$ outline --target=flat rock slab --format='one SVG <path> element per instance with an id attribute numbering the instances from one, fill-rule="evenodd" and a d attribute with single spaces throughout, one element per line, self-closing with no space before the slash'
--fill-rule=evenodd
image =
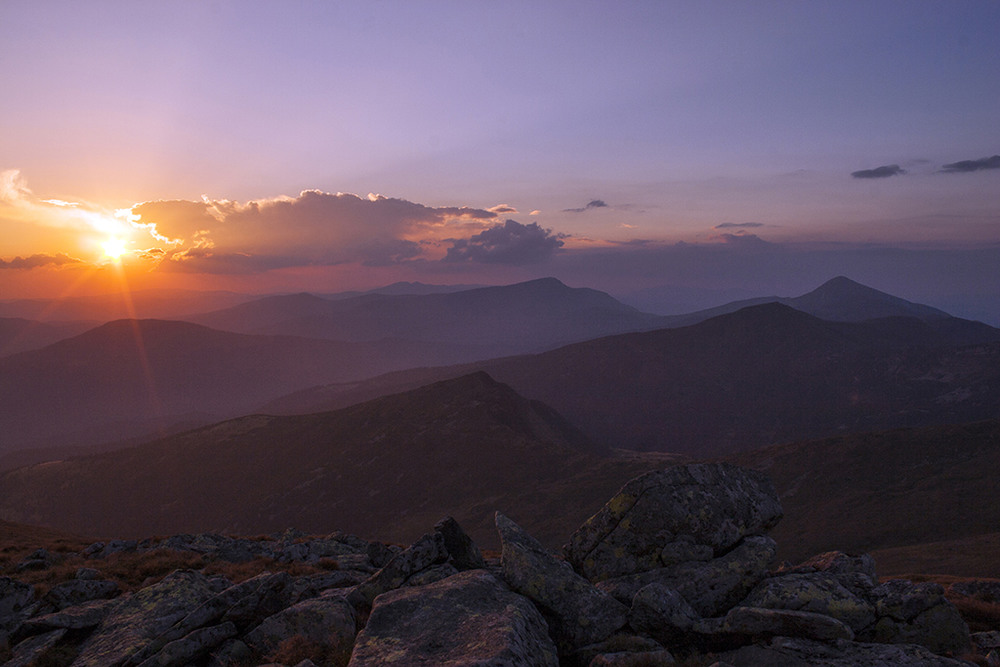
<path id="1" fill-rule="evenodd" d="M 410 587 L 389 591 L 376 598 L 367 626 L 358 634 L 349 667 L 371 667 L 385 665 L 415 665 L 496 667 L 523 666 L 556 667 L 558 663 L 556 647 L 548 635 L 546 621 L 527 599 L 510 591 L 492 575 L 484 570 L 470 570 L 425 586 Z"/>
<path id="2" fill-rule="evenodd" d="M 782 515 L 779 499 L 770 479 L 761 472 L 721 463 L 717 464 L 690 464 L 648 473 L 631 480 L 608 503 L 573 534 L 564 548 L 567 558 L 580 573 L 593 581 L 654 569 L 665 565 L 660 556 L 666 546 L 680 538 L 692 543 L 709 546 L 719 555 L 747 536 L 762 534 L 778 523 Z"/>

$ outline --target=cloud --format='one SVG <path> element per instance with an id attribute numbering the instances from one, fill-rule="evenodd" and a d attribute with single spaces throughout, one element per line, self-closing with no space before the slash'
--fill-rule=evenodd
<path id="1" fill-rule="evenodd" d="M 585 207 L 577 208 L 563 209 L 563 212 L 580 213 L 597 208 L 605 208 L 609 206 L 603 200 L 595 199 L 587 203 Z"/>
<path id="2" fill-rule="evenodd" d="M 740 232 L 735 234 L 729 233 L 724 233 L 712 239 L 719 240 L 728 245 L 746 249 L 771 249 L 775 245 L 766 241 L 754 234 Z"/>
<path id="3" fill-rule="evenodd" d="M 499 204 L 499 205 L 486 209 L 490 212 L 498 214 L 515 214 L 519 212 L 516 209 L 508 204 Z"/>
<path id="4" fill-rule="evenodd" d="M 851 173 L 852 177 L 858 179 L 866 179 L 885 178 L 908 173 L 897 164 L 892 164 L 878 167 L 873 169 L 855 171 Z"/>
<path id="5" fill-rule="evenodd" d="M 1000 155 L 994 155 L 990 157 L 973 160 L 966 160 L 943 165 L 941 171 L 945 173 L 964 173 L 982 170 L 993 169 L 1000 169 Z"/>
<path id="6" fill-rule="evenodd" d="M 727 222 L 716 225 L 713 229 L 729 229 L 752 228 L 756 228 L 765 227 L 764 223 L 754 222 L 737 223 Z"/>
<path id="7" fill-rule="evenodd" d="M 162 269 L 219 273 L 256 272 L 291 266 L 335 265 L 354 262 L 369 266 L 384 266 L 403 263 L 443 252 L 446 241 L 479 233 L 498 217 L 496 211 L 466 207 L 430 207 L 405 200 L 370 194 L 366 197 L 350 194 L 306 190 L 297 196 L 255 200 L 243 204 L 224 200 L 183 201 L 169 200 L 146 202 L 132 207 L 135 226 L 144 227 L 159 240 L 175 247 L 143 255 L 159 261 Z"/>
<path id="8" fill-rule="evenodd" d="M 564 243 L 562 239 L 566 235 L 559 234 L 553 235 L 551 229 L 543 229 L 537 223 L 523 224 L 509 219 L 503 224 L 492 227 L 467 239 L 454 239 L 443 261 L 448 262 L 459 262 L 468 261 L 488 263 L 517 265 L 541 262 L 551 257 Z"/>
<path id="9" fill-rule="evenodd" d="M 11 260 L 7 261 L 0 259 L 0 270 L 5 269 L 18 269 L 25 270 L 45 266 L 60 266 L 70 264 L 79 264 L 83 262 L 64 253 L 56 254 L 34 254 L 27 257 L 22 257 L 18 256 Z"/>

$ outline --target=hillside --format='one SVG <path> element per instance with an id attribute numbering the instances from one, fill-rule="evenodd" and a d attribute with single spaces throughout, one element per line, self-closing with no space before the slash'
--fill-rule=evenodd
<path id="1" fill-rule="evenodd" d="M 471 289 L 454 292 L 418 294 L 401 294 L 396 290 L 369 293 L 351 298 L 332 300 L 306 294 L 269 297 L 188 319 L 213 328 L 243 333 L 292 335 L 346 341 L 367 341 L 388 338 L 466 344 L 473 341 L 489 351 L 478 358 L 541 350 L 565 343 L 616 333 L 661 327 L 661 319 L 620 303 L 605 293 L 585 288 L 570 288 L 552 277 L 512 285 Z"/>
<path id="2" fill-rule="evenodd" d="M 248 416 L 118 452 L 35 465 L 0 476 L 0 516 L 8 520 L 72 530 L 98 536 L 135 537 L 158 533 L 214 531 L 250 534 L 283 530 L 290 526 L 316 534 L 342 530 L 371 538 L 395 541 L 414 539 L 444 515 L 452 513 L 474 537 L 488 547 L 497 541 L 492 518 L 497 508 L 533 528 L 533 533 L 556 548 L 568 530 L 598 509 L 605 498 L 638 473 L 664 464 L 670 457 L 616 457 L 592 443 L 546 406 L 527 400 L 485 374 L 478 373 L 334 412 L 289 417 Z"/>
<path id="3" fill-rule="evenodd" d="M 462 348 L 424 343 L 393 341 L 346 343 L 274 336 L 253 336 L 217 331 L 189 323 L 153 320 L 119 320 L 49 346 L 0 359 L 0 453 L 28 447 L 86 445 L 153 432 L 179 421 L 203 423 L 250 412 L 253 407 L 290 391 L 332 381 L 356 380 L 400 368 L 450 362 Z"/>
<path id="4" fill-rule="evenodd" d="M 550 405 L 594 439 L 618 447 L 706 456 L 759 447 L 780 442 L 886 428 L 973 421 L 994 416 L 1000 408 L 1000 331 L 979 323 L 951 318 L 929 322 L 900 317 L 849 323 L 824 321 L 775 302 L 745 309 L 688 327 L 605 337 L 534 355 L 507 358 L 449 368 L 411 370 L 350 385 L 334 385 L 302 391 L 266 405 L 267 411 L 300 412 L 328 409 L 481 369 L 525 395 Z"/>
<path id="5" fill-rule="evenodd" d="M 763 471 L 774 481 L 786 515 L 773 534 L 782 548 L 779 557 L 796 562 L 807 555 L 835 548 L 850 551 L 876 551 L 883 574 L 913 572 L 1000 577 L 1000 563 L 996 558 L 997 528 L 1000 524 L 1000 503 L 996 502 L 995 472 L 1000 464 L 1000 419 L 975 423 L 846 435 L 841 437 L 780 445 L 727 457 L 726 461 Z"/>

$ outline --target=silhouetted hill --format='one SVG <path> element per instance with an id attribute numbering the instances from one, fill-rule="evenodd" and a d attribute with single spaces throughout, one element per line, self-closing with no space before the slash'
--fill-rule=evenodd
<path id="1" fill-rule="evenodd" d="M 18 318 L 0 317 L 0 357 L 6 356 L 24 351 L 41 348 L 53 343 L 79 334 L 96 325 L 88 322 L 66 322 L 50 323 Z"/>
<path id="2" fill-rule="evenodd" d="M 769 303 L 779 303 L 828 321 L 857 322 L 879 318 L 900 317 L 910 317 L 928 321 L 952 317 L 947 313 L 929 306 L 911 302 L 863 285 L 841 275 L 828 281 L 813 291 L 798 297 L 786 297 L 768 296 L 736 301 L 719 306 L 686 314 L 664 317 L 665 326 L 687 326 L 721 315 L 732 313 L 747 307 Z"/>
<path id="3" fill-rule="evenodd" d="M 290 337 L 246 335 L 217 331 L 189 323 L 153 320 L 119 320 L 49 346 L 0 359 L 0 452 L 32 446 L 84 445 L 151 432 L 177 421 L 203 423 L 252 411 L 253 407 L 283 393 L 331 381 L 355 380 L 401 368 L 452 361 L 460 350 L 432 344 L 389 340 L 367 343 L 344 343 Z"/>
<path id="4" fill-rule="evenodd" d="M 22 468 L 0 476 L 0 515 L 6 519 L 106 536 L 140 536 L 156 533 L 215 531 L 253 534 L 295 527 L 311 532 L 344 531 L 387 540 L 414 539 L 445 514 L 453 514 L 474 538 L 489 546 L 497 542 L 492 513 L 499 508 L 532 528 L 532 533 L 556 546 L 565 538 L 567 527 L 577 525 L 598 509 L 608 495 L 637 473 L 664 464 L 664 458 L 611 457 L 544 405 L 528 400 L 481 372 L 333 412 L 299 416 L 247 416 L 122 451 Z"/>
<path id="5" fill-rule="evenodd" d="M 661 325 L 659 318 L 622 304 L 603 292 L 584 288 L 569 288 L 552 277 L 501 287 L 487 287 L 447 293 L 411 294 L 370 293 L 347 299 L 331 300 L 305 295 L 272 297 L 188 319 L 214 328 L 245 333 L 280 334 L 349 341 L 377 340 L 389 337 L 403 339 L 467 344 L 473 340 L 487 350 L 477 358 L 541 350 L 561 344 L 615 333 L 652 329 Z"/>
<path id="6" fill-rule="evenodd" d="M 914 572 L 1000 577 L 1000 565 L 995 552 L 956 560 L 955 551 L 984 540 L 994 544 L 1000 520 L 1000 503 L 996 502 L 996 471 L 1000 465 L 1000 421 L 995 419 L 976 423 L 847 435 L 828 439 L 779 445 L 727 457 L 730 462 L 764 471 L 773 479 L 786 515 L 772 535 L 781 547 L 780 557 L 796 562 L 811 554 L 833 549 L 860 552 L 894 549 L 892 556 L 879 570 L 883 574 Z M 927 569 L 926 563 L 933 560 L 946 569 Z"/>
<path id="7" fill-rule="evenodd" d="M 1000 331 L 981 324 L 952 319 L 928 322 L 906 317 L 852 323 L 824 321 L 776 302 L 749 308 L 687 327 L 613 336 L 570 345 L 537 355 L 507 358 L 443 369 L 417 369 L 347 386 L 326 386 L 274 401 L 267 408 L 291 412 L 338 406 L 482 368 L 526 396 L 546 402 L 596 440 L 621 447 L 704 455 L 751 449 L 773 443 L 850 432 L 984 419 L 1000 413 Z"/>

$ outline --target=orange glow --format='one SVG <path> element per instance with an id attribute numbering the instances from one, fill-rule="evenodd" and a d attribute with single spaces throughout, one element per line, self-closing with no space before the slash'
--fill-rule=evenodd
<path id="1" fill-rule="evenodd" d="M 105 257 L 109 258 L 115 262 L 120 262 L 122 255 L 126 254 L 128 251 L 125 240 L 117 237 L 112 237 L 102 244 Z"/>

